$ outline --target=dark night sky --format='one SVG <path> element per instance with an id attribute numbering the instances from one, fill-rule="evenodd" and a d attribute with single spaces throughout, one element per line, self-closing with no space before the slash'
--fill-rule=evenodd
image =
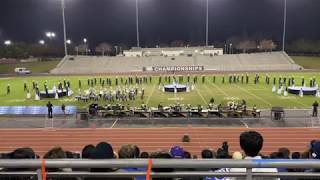
<path id="1" fill-rule="evenodd" d="M 136 37 L 135 34 L 135 0 L 66 0 L 67 33 L 69 38 L 78 43 L 85 37 L 88 39 L 89 43 L 94 44 L 101 42 L 119 43 L 124 42 L 134 45 Z M 204 42 L 205 36 L 205 0 L 140 0 L 140 22 L 141 46 L 149 46 L 161 43 L 169 43 L 170 41 L 180 39 L 185 41 L 200 42 Z M 282 34 L 283 8 L 283 0 L 209 0 L 210 16 L 210 42 L 217 41 L 224 41 L 231 36 L 247 34 L 248 36 L 261 35 L 280 41 Z M 37 42 L 39 40 L 44 39 L 44 32 L 49 30 L 56 32 L 58 36 L 56 41 L 62 41 L 62 24 L 61 17 L 60 0 L 1 0 L 0 11 L 0 41 L 8 39 L 15 41 Z M 299 38 L 320 39 L 320 0 L 288 0 L 288 14 L 287 33 L 289 41 Z"/>

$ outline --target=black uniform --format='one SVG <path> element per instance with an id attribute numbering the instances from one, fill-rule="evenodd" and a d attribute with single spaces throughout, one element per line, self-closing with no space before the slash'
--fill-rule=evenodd
<path id="1" fill-rule="evenodd" d="M 7 94 L 10 94 L 10 85 L 8 85 L 7 88 Z"/>
<path id="2" fill-rule="evenodd" d="M 61 109 L 64 114 L 65 114 L 65 106 L 66 105 L 62 104 Z"/>
<path id="3" fill-rule="evenodd" d="M 51 118 L 52 118 L 53 106 L 50 101 L 49 101 L 47 105 L 48 111 L 48 117 Z"/>
<path id="4" fill-rule="evenodd" d="M 315 101 L 312 106 L 313 106 L 313 111 L 312 115 L 313 117 L 317 117 L 318 110 L 318 106 L 319 106 L 317 101 Z"/>

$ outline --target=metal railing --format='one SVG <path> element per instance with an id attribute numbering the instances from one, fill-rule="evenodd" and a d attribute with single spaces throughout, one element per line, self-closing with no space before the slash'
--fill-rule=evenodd
<path id="1" fill-rule="evenodd" d="M 145 171 L 129 172 L 118 171 L 110 172 L 91 172 L 77 171 L 47 172 L 46 177 L 55 177 L 59 178 L 66 177 L 133 177 L 150 175 L 150 177 L 169 177 L 173 178 L 178 177 L 196 177 L 242 177 L 251 180 L 256 177 L 293 177 L 298 178 L 315 177 L 320 178 L 320 173 L 306 172 L 255 172 L 254 168 L 276 168 L 299 169 L 320 169 L 320 160 L 290 160 L 268 159 L 238 160 L 207 160 L 201 159 L 197 160 L 175 159 L 152 159 L 151 161 L 147 159 L 127 159 L 123 160 L 119 159 L 97 160 L 70 159 L 58 160 L 48 160 L 44 161 L 40 160 L 23 160 L 1 159 L 0 162 L 0 167 L 6 169 L 15 169 L 19 168 L 30 169 L 39 169 L 34 171 L 0 171 L 0 178 L 3 177 L 13 176 L 26 177 L 34 176 L 41 180 L 43 175 L 44 168 L 48 169 L 57 168 L 72 168 L 76 169 L 91 168 L 117 168 L 121 169 L 130 168 L 145 168 Z M 224 172 L 204 171 L 200 169 L 215 169 L 217 168 L 244 168 L 243 171 L 237 172 Z M 188 171 L 159 172 L 146 172 L 152 168 L 163 168 L 184 169 L 188 169 Z"/>

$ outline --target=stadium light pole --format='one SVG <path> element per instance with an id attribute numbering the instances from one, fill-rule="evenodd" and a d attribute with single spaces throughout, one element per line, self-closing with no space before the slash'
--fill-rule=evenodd
<path id="1" fill-rule="evenodd" d="M 285 51 L 285 46 L 286 32 L 286 26 L 287 12 L 287 0 L 284 0 L 284 11 L 283 26 L 283 32 L 282 47 L 282 51 Z"/>
<path id="2" fill-rule="evenodd" d="M 206 46 L 208 46 L 208 35 L 209 31 L 208 33 L 209 29 L 209 0 L 206 0 Z"/>
<path id="3" fill-rule="evenodd" d="M 86 49 L 85 50 L 86 56 L 88 51 L 87 44 L 87 38 L 84 38 L 83 41 Z"/>
<path id="4" fill-rule="evenodd" d="M 138 0 L 136 0 L 136 31 L 137 43 L 137 47 L 140 47 L 139 32 L 139 11 Z"/>
<path id="5" fill-rule="evenodd" d="M 66 56 L 68 55 L 67 45 L 66 34 L 66 28 L 65 13 L 65 0 L 61 0 L 61 6 L 62 14 L 63 28 L 63 32 L 64 38 L 63 36 L 64 40 L 63 38 L 64 44 L 65 57 Z"/>

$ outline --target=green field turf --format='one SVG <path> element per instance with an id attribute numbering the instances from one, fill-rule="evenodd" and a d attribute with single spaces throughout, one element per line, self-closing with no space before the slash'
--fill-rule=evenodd
<path id="1" fill-rule="evenodd" d="M 195 90 L 188 93 L 176 93 L 178 94 L 162 92 L 158 86 L 158 77 L 152 77 L 152 83 L 144 84 L 138 88 L 145 88 L 145 96 L 143 101 L 139 97 L 134 101 L 121 104 L 128 104 L 136 106 L 140 106 L 142 102 L 144 102 L 149 106 L 157 106 L 160 102 L 165 105 L 175 104 L 174 103 L 198 105 L 198 104 L 207 105 L 210 99 L 213 97 L 216 103 L 225 102 L 233 99 L 238 100 L 246 100 L 249 107 L 251 107 L 255 104 L 260 108 L 269 108 L 273 106 L 282 106 L 288 108 L 310 108 L 312 103 L 318 98 L 310 96 L 299 97 L 295 95 L 289 95 L 287 98 L 282 95 L 278 95 L 271 92 L 272 87 L 273 77 L 286 76 L 288 77 L 293 75 L 295 78 L 296 85 L 300 85 L 302 75 L 305 79 L 307 84 L 309 84 L 309 78 L 315 76 L 319 83 L 320 73 L 270 73 L 271 78 L 269 86 L 265 84 L 265 73 L 260 73 L 260 84 L 254 84 L 253 81 L 254 74 L 250 74 L 249 84 L 240 84 L 242 83 L 232 84 L 228 84 L 228 75 L 225 75 L 225 84 L 222 83 L 222 75 L 216 75 L 216 81 L 214 84 L 213 81 L 212 76 L 207 76 L 204 84 L 199 74 L 198 79 Z M 46 79 L 50 88 L 52 87 L 54 83 L 57 85 L 59 80 L 63 80 L 65 78 L 71 81 L 71 87 L 75 94 L 71 97 L 66 97 L 56 100 L 50 99 L 54 105 L 60 105 L 63 103 L 67 105 L 75 105 L 79 107 L 87 107 L 90 102 L 86 103 L 75 101 L 77 100 L 73 97 L 78 94 L 78 80 L 82 80 L 82 91 L 88 89 L 87 80 L 89 78 L 96 78 L 92 76 L 69 76 L 65 77 L 48 76 L 43 77 L 23 77 L 1 78 L 0 81 L 0 106 L 9 105 L 44 105 L 47 103 L 48 99 L 37 101 L 34 100 L 34 91 L 31 91 L 32 96 L 32 100 L 26 100 L 26 94 L 23 90 L 23 85 L 24 81 L 27 81 L 28 87 L 32 89 L 32 80 L 39 82 L 40 91 L 44 89 L 43 85 Z M 6 91 L 7 84 L 10 84 L 11 88 L 11 93 L 7 96 Z M 97 80 L 97 86 L 94 88 L 98 90 L 102 87 L 99 84 L 99 80 L 100 76 L 96 76 Z M 100 99 L 100 105 L 107 103 Z M 113 81 L 113 89 L 116 88 L 114 79 Z M 187 79 L 185 75 L 184 82 Z M 125 85 L 119 85 L 123 87 Z"/>
<path id="2" fill-rule="evenodd" d="M 299 56 L 291 56 L 291 57 L 296 63 L 300 65 L 306 69 L 320 69 L 320 57 L 315 57 Z"/>
<path id="3" fill-rule="evenodd" d="M 51 61 L 33 62 L 24 63 L 10 64 L 1 64 L 0 67 L 0 74 L 12 74 L 14 73 L 14 69 L 18 67 L 23 67 L 27 68 L 33 72 L 31 73 L 47 73 L 57 65 L 60 61 L 61 60 L 49 60 Z"/>

